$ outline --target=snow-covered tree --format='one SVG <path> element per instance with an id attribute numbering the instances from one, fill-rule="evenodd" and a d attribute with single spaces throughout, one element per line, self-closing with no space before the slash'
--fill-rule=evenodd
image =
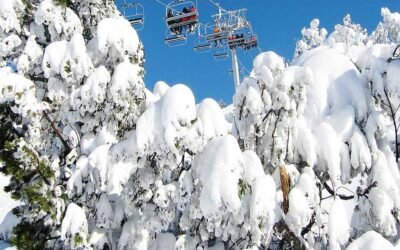
<path id="1" fill-rule="evenodd" d="M 336 42 L 345 44 L 347 49 L 354 45 L 356 46 L 360 46 L 366 44 L 368 41 L 368 34 L 366 30 L 367 29 L 362 28 L 360 24 L 355 24 L 351 19 L 351 17 L 348 13 L 343 19 L 343 24 L 341 24 L 335 25 L 335 30 L 329 35 L 329 39 L 332 39 Z"/>
<path id="2" fill-rule="evenodd" d="M 308 28 L 304 27 L 301 32 L 302 36 L 301 40 L 297 41 L 294 55 L 294 59 L 295 59 L 306 51 L 319 46 L 324 42 L 328 33 L 326 29 L 324 28 L 319 28 L 320 23 L 319 19 L 313 19 L 310 23 L 310 27 Z"/>
<path id="3" fill-rule="evenodd" d="M 278 190 L 277 196 L 280 213 L 276 215 L 276 222 L 271 240 L 294 247 L 293 234 L 304 245 L 311 248 L 327 247 L 337 249 L 348 244 L 349 239 L 369 230 L 375 230 L 390 239 L 397 238 L 399 188 L 398 181 L 399 173 L 394 152 L 396 153 L 396 137 L 388 131 L 397 131 L 391 121 L 398 122 L 397 112 L 396 89 L 389 86 L 395 86 L 398 65 L 396 60 L 389 64 L 387 60 L 395 46 L 376 45 L 365 51 L 365 43 L 350 42 L 357 53 L 350 53 L 342 48 L 348 48 L 348 40 L 338 41 L 320 46 L 302 54 L 289 67 L 285 67 L 279 57 L 269 52 L 259 55 L 255 60 L 252 75 L 243 81 L 235 96 L 235 128 L 243 147 L 254 149 L 263 163 L 265 171 L 272 173 Z M 336 37 L 343 28 L 338 28 L 330 37 Z M 391 105 L 395 116 L 392 120 Z M 385 97 L 385 91 L 390 94 Z"/>
<path id="4" fill-rule="evenodd" d="M 400 14 L 395 12 L 392 13 L 388 8 L 382 8 L 381 11 L 381 16 L 383 17 L 383 21 L 378 24 L 377 28 L 373 31 L 371 35 L 371 39 L 376 43 L 400 43 Z"/>
<path id="5" fill-rule="evenodd" d="M 282 248 L 339 249 L 349 246 L 352 250 L 375 244 L 391 246 L 399 236 L 400 204 L 400 176 L 398 166 L 398 79 L 400 64 L 396 60 L 387 62 L 394 45 L 368 43 L 367 33 L 347 16 L 329 37 L 331 41 L 324 44 L 326 33 L 315 19 L 302 31 L 303 37 L 294 61 L 288 65 L 283 58 L 272 52 L 261 53 L 254 59 L 252 72 L 237 89 L 231 105 L 222 110 L 218 103 L 211 99 L 206 99 L 197 104 L 193 92 L 184 84 L 168 85 L 160 80 L 151 91 L 144 87 L 144 51 L 136 32 L 119 14 L 113 1 L 99 0 L 44 0 L 40 1 L 0 0 L 0 49 L 2 65 L 13 65 L 0 68 L 0 159 L 3 165 L 1 171 L 12 178 L 5 190 L 24 203 L 13 211 L 21 220 L 13 230 L 11 240 L 20 249 L 250 249 Z M 382 10 L 385 23 L 395 23 L 397 14 Z"/>
<path id="6" fill-rule="evenodd" d="M 38 249 L 60 245 L 68 247 L 88 246 L 89 236 L 95 229 L 91 224 L 91 216 L 105 207 L 93 206 L 98 200 L 100 204 L 108 203 L 108 196 L 101 195 L 102 182 L 106 181 L 95 171 L 102 166 L 91 166 L 86 176 L 80 176 L 82 193 L 69 191 L 70 182 L 81 175 L 82 158 L 94 151 L 102 152 L 102 148 L 106 147 L 124 137 L 125 133 L 134 128 L 139 115 L 144 111 L 145 99 L 143 78 L 144 72 L 143 66 L 144 56 L 142 47 L 136 33 L 127 21 L 121 18 L 113 1 L 26 1 L 0 1 L 1 50 L 3 63 L 15 64 L 16 73 L 9 68 L 1 68 L 1 77 L 2 129 L 2 158 L 6 163 L 2 171 L 13 176 L 7 190 L 12 192 L 14 197 L 23 201 L 26 204 L 14 210 L 22 219 L 20 224 L 16 226 L 12 242 L 21 248 Z M 95 223 L 98 227 L 103 227 L 105 213 L 98 212 Z"/>

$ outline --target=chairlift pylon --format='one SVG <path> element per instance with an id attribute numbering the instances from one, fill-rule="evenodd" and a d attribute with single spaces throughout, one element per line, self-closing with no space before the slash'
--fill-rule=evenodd
<path id="1" fill-rule="evenodd" d="M 124 0 L 124 2 L 122 6 L 121 7 L 124 18 L 128 20 L 132 26 L 133 27 L 138 31 L 142 30 L 144 27 L 145 17 L 144 12 L 144 8 L 142 4 L 128 0 Z"/>

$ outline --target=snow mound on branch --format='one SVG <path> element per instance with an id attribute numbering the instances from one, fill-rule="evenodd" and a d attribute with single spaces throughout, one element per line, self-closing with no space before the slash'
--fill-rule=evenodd
<path id="1" fill-rule="evenodd" d="M 306 118 L 313 119 L 317 121 L 329 116 L 333 115 L 349 105 L 354 107 L 357 121 L 364 119 L 368 109 L 365 94 L 364 83 L 365 79 L 363 79 L 354 63 L 347 57 L 341 54 L 333 48 L 323 46 L 305 53 L 295 64 L 308 67 L 312 70 L 314 77 L 316 83 L 313 88 L 308 90 L 308 104 L 305 115 Z"/>
<path id="2" fill-rule="evenodd" d="M 19 219 L 13 214 L 12 213 L 12 209 L 17 206 L 22 205 L 22 203 L 15 200 L 11 198 L 9 194 L 5 193 L 3 190 L 6 185 L 8 185 L 9 181 L 9 177 L 7 177 L 2 174 L 0 174 L 0 198 L 1 202 L 0 211 L 0 238 L 3 239 L 9 239 L 9 237 L 13 227 L 18 223 L 20 219 Z"/>
<path id="3" fill-rule="evenodd" d="M 289 209 L 287 215 L 286 213 L 285 221 L 288 226 L 296 235 L 300 235 L 301 231 L 309 222 L 311 218 L 312 214 L 312 210 L 311 210 L 306 196 L 302 189 L 298 187 L 294 187 L 289 194 Z"/>
<path id="4" fill-rule="evenodd" d="M 21 115 L 24 117 L 29 117 L 29 114 L 35 113 L 38 114 L 47 107 L 38 101 L 36 98 L 36 90 L 35 86 L 33 82 L 20 75 L 11 72 L 10 68 L 6 67 L 0 69 L 0 104 L 7 102 L 15 102 L 16 106 L 13 107 L 13 112 Z M 40 119 L 38 115 L 36 119 Z"/>
<path id="5" fill-rule="evenodd" d="M 167 92 L 170 87 L 168 84 L 163 81 L 158 81 L 154 86 L 153 90 L 153 94 L 159 97 L 160 98 Z"/>
<path id="6" fill-rule="evenodd" d="M 43 51 L 41 47 L 37 44 L 35 40 L 35 36 L 30 36 L 27 41 L 24 49 L 22 54 L 19 58 L 17 64 L 18 73 L 19 72 L 23 73 L 27 73 L 30 70 L 35 66 L 41 66 L 43 54 Z"/>
<path id="7" fill-rule="evenodd" d="M 190 89 L 184 85 L 178 84 L 168 89 L 160 100 L 150 105 L 137 121 L 136 140 L 139 153 L 150 152 L 158 152 L 156 151 L 177 153 L 183 147 L 197 151 L 199 146 L 195 140 L 200 132 L 196 126 L 197 122 L 195 99 Z"/>
<path id="8" fill-rule="evenodd" d="M 221 206 L 226 205 L 226 209 L 230 212 L 236 214 L 240 207 L 241 202 L 238 193 L 238 185 L 243 169 L 241 163 L 241 157 L 242 153 L 236 140 L 233 136 L 229 135 L 211 140 L 206 146 L 198 158 L 195 163 L 195 168 L 203 187 L 200 196 L 200 206 L 201 210 L 205 216 L 210 217 L 214 214 L 217 213 Z"/>
<path id="9" fill-rule="evenodd" d="M 79 17 L 70 8 L 56 5 L 52 0 L 43 0 L 40 4 L 35 14 L 35 23 L 38 25 L 47 25 L 53 42 L 60 37 L 67 39 L 70 39 L 73 35 L 78 33 L 81 34 L 83 30 Z"/>
<path id="10" fill-rule="evenodd" d="M 21 27 L 19 19 L 20 19 L 20 16 L 23 12 L 24 7 L 24 3 L 20 0 L 8 0 L 6 1 L 0 1 L 0 23 L 2 23 L 0 30 L 5 33 L 7 33 L 11 31 L 12 30 L 19 32 L 21 31 Z"/>
<path id="11" fill-rule="evenodd" d="M 347 250 L 374 250 L 381 249 L 390 250 L 395 249 L 392 244 L 378 233 L 374 231 L 368 231 L 361 236 L 353 242 L 347 247 Z"/>
<path id="12" fill-rule="evenodd" d="M 328 230 L 330 249 L 340 249 L 340 246 L 343 246 L 348 241 L 350 229 L 349 223 L 343 202 L 340 198 L 336 198 L 331 208 L 329 216 L 329 221 Z"/>
<path id="13" fill-rule="evenodd" d="M 217 102 L 212 99 L 207 98 L 200 103 L 197 108 L 197 114 L 201 122 L 203 133 L 204 139 L 207 141 L 214 137 L 219 136 L 226 135 L 228 132 L 228 127 L 223 113 Z"/>
<path id="14" fill-rule="evenodd" d="M 133 56 L 138 55 L 138 49 L 140 42 L 137 34 L 130 24 L 126 19 L 122 18 L 105 18 L 98 24 L 96 37 L 92 42 L 94 46 L 95 51 L 92 51 L 92 53 L 100 52 L 103 57 L 108 57 L 112 59 L 120 59 L 123 61 L 127 61 L 134 60 Z"/>
<path id="15" fill-rule="evenodd" d="M 272 71 L 283 71 L 285 67 L 284 61 L 282 57 L 279 56 L 275 53 L 271 51 L 267 52 L 265 52 L 260 54 L 254 59 L 253 63 L 253 67 L 256 72 L 260 72 L 263 67 L 267 67 L 268 68 Z"/>
<path id="16" fill-rule="evenodd" d="M 47 46 L 43 57 L 42 67 L 45 77 L 48 78 L 54 76 L 59 75 L 69 83 L 82 80 L 84 77 L 89 75 L 93 68 L 92 62 L 86 51 L 85 42 L 81 34 L 75 34 L 68 43 L 66 40 L 55 42 Z"/>
<path id="17" fill-rule="evenodd" d="M 252 194 L 250 204 L 250 215 L 252 222 L 258 225 L 261 223 L 268 228 L 272 225 L 274 217 L 275 199 L 275 184 L 272 177 L 264 174 L 261 162 L 256 154 L 252 151 L 246 151 L 242 153 L 236 140 L 232 135 L 228 135 L 212 139 L 205 147 L 199 156 L 195 160 L 194 166 L 199 179 L 202 184 L 202 188 L 200 196 L 200 209 L 205 216 L 210 217 L 217 214 L 220 209 L 226 209 L 234 214 L 238 212 L 242 202 L 239 196 L 239 189 L 243 189 L 242 185 L 248 185 L 252 187 Z"/>
<path id="18" fill-rule="evenodd" d="M 107 85 L 111 81 L 111 77 L 108 71 L 104 66 L 100 66 L 99 68 L 95 69 L 93 73 L 88 77 L 83 86 L 75 90 L 71 95 L 70 102 L 71 106 L 75 109 L 79 109 L 81 115 L 83 115 L 87 112 L 93 113 L 104 101 L 106 97 Z"/>
<path id="19" fill-rule="evenodd" d="M 304 111 L 304 121 L 299 123 L 297 135 L 311 143 L 306 143 L 301 140 L 295 140 L 295 147 L 300 149 L 298 153 L 311 164 L 315 163 L 315 156 L 317 156 L 319 168 L 328 170 L 334 185 L 337 185 L 339 180 L 349 176 L 348 164 L 343 161 L 344 152 L 349 151 L 348 147 L 345 143 L 351 141 L 351 145 L 353 150 L 352 160 L 358 164 L 355 167 L 362 165 L 369 168 L 371 164 L 370 154 L 367 146 L 365 137 L 361 133 L 357 133 L 361 130 L 357 128 L 356 122 L 366 121 L 368 113 L 368 109 L 365 85 L 365 79 L 360 74 L 356 66 L 351 62 L 349 58 L 341 54 L 333 48 L 325 47 L 320 47 L 304 53 L 296 62 L 296 64 L 304 67 L 308 67 L 312 72 L 315 84 L 307 91 L 307 101 Z M 303 132 L 314 135 L 310 138 L 302 135 Z M 358 149 L 364 149 L 367 151 L 362 151 Z M 359 151 L 359 155 L 354 154 Z"/>
<path id="20" fill-rule="evenodd" d="M 4 57 L 8 56 L 8 55 L 22 44 L 22 40 L 16 35 L 14 34 L 12 34 L 10 35 L 1 41 L 0 46 L 0 56 Z"/>
<path id="21" fill-rule="evenodd" d="M 157 235 L 157 245 L 156 250 L 170 250 L 174 249 L 175 243 L 176 243 L 176 239 L 174 235 L 171 233 L 161 233 Z"/>
<path id="22" fill-rule="evenodd" d="M 61 227 L 61 240 L 71 241 L 70 244 L 76 247 L 83 246 L 80 244 L 85 244 L 87 238 L 88 232 L 88 223 L 86 219 L 86 215 L 83 209 L 74 203 L 71 203 L 68 207 L 64 218 Z M 77 240 L 78 237 L 81 240 Z"/>

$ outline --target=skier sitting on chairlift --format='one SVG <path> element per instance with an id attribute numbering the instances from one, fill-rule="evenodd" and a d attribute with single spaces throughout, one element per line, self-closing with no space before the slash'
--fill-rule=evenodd
<path id="1" fill-rule="evenodd" d="M 235 41 L 235 36 L 233 35 L 229 35 L 228 37 L 228 41 L 229 47 L 231 50 L 235 48 L 236 47 L 232 42 L 234 39 Z"/>
<path id="2" fill-rule="evenodd" d="M 221 45 L 222 45 L 222 39 L 220 38 L 221 36 L 219 34 L 221 30 L 220 29 L 218 26 L 215 26 L 213 31 L 215 39 L 215 46 L 217 47 Z"/>
<path id="3" fill-rule="evenodd" d="M 174 17 L 174 15 L 171 9 L 169 9 L 167 13 L 167 19 L 169 19 L 173 17 Z M 176 23 L 177 22 L 173 20 L 169 20 L 168 22 L 167 20 L 167 25 L 170 26 Z M 178 29 L 176 28 L 172 28 L 170 29 L 171 31 L 172 32 L 178 35 Z"/>
<path id="4" fill-rule="evenodd" d="M 256 36 L 253 35 L 250 40 L 252 44 L 251 48 L 252 47 L 254 48 L 257 47 L 257 42 L 258 44 Z"/>
<path id="5" fill-rule="evenodd" d="M 195 28 L 196 23 L 195 25 L 195 23 L 191 24 L 189 26 L 189 32 L 194 32 Z M 196 10 L 194 6 L 192 6 L 194 5 L 190 6 L 189 11 L 189 13 L 193 13 L 197 11 Z M 197 20 L 197 15 L 191 15 L 193 16 L 189 16 L 188 19 L 191 20 Z"/>
<path id="6" fill-rule="evenodd" d="M 189 9 L 186 7 L 184 7 L 182 11 L 182 14 L 185 15 L 189 13 Z M 182 17 L 180 21 L 183 23 L 188 21 L 189 19 L 188 15 L 187 17 Z M 188 28 L 191 28 L 187 25 L 184 25 L 184 28 L 189 31 L 190 29 Z"/>

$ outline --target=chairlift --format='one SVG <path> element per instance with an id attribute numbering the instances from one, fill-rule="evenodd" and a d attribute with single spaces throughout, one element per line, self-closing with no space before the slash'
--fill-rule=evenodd
<path id="1" fill-rule="evenodd" d="M 136 2 L 132 2 L 128 0 L 124 0 L 124 4 L 121 7 L 123 14 L 124 18 L 128 20 L 132 26 L 133 27 L 138 31 L 142 30 L 144 26 L 145 17 L 144 14 L 144 8 L 142 4 Z"/>
<path id="2" fill-rule="evenodd" d="M 230 32 L 235 30 L 244 28 L 249 27 L 249 23 L 246 18 L 246 15 L 247 9 L 242 9 L 227 11 L 222 12 L 220 8 L 217 14 L 212 15 L 213 21 L 214 19 L 214 24 L 220 26 L 221 30 L 225 30 Z"/>
<path id="3" fill-rule="evenodd" d="M 215 60 L 223 60 L 228 58 L 229 56 L 228 50 L 226 46 L 218 46 L 220 47 L 215 47 L 214 50 L 214 55 L 213 55 Z"/>
<path id="4" fill-rule="evenodd" d="M 258 46 L 258 39 L 257 35 L 253 34 L 251 35 L 247 37 L 246 37 L 244 45 L 243 43 L 243 48 L 245 51 L 250 50 L 254 48 L 257 48 Z"/>
<path id="5" fill-rule="evenodd" d="M 176 33 L 177 35 L 171 37 L 167 37 L 165 40 L 166 42 L 170 41 L 183 40 L 187 40 L 187 34 L 191 34 L 195 32 L 198 21 L 198 16 L 197 7 L 192 1 L 176 0 L 167 5 L 166 10 L 166 20 L 167 32 L 171 31 L 171 33 Z"/>
<path id="6" fill-rule="evenodd" d="M 208 52 L 212 47 L 212 46 L 211 42 L 207 41 L 206 37 L 198 36 L 195 41 L 194 44 L 194 49 L 197 53 L 201 53 Z"/>
<path id="7" fill-rule="evenodd" d="M 227 30 L 219 23 L 217 23 L 212 25 L 208 24 L 206 25 L 205 32 L 205 37 L 208 42 L 213 42 L 219 40 L 219 41 L 226 40 L 229 34 Z"/>
<path id="8" fill-rule="evenodd" d="M 228 36 L 228 47 L 231 49 L 243 48 L 244 44 L 245 44 L 245 40 L 244 33 L 242 32 L 235 32 Z"/>
<path id="9" fill-rule="evenodd" d="M 184 45 L 187 43 L 187 35 L 184 33 L 174 33 L 167 31 L 166 37 L 164 41 L 170 47 L 176 47 Z"/>

